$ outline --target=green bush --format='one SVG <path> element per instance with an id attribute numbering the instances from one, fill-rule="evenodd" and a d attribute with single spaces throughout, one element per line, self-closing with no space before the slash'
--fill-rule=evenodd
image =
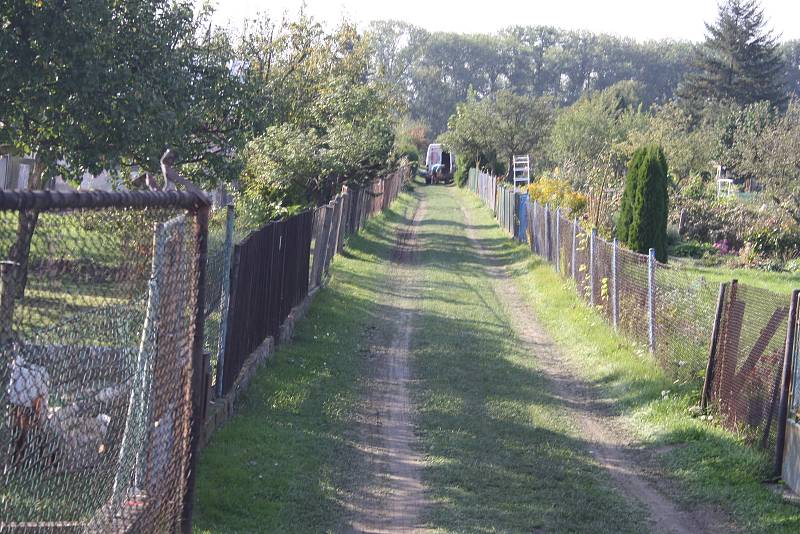
<path id="1" fill-rule="evenodd" d="M 773 257 L 784 261 L 796 257 L 800 248 L 800 228 L 796 227 L 776 227 L 772 226 L 758 229 L 750 233 L 746 238 L 746 242 L 751 245 L 754 252 L 763 257 Z"/>
<path id="2" fill-rule="evenodd" d="M 702 259 L 706 257 L 713 256 L 718 253 L 718 249 L 711 244 L 694 240 L 687 242 L 678 244 L 672 247 L 670 250 L 671 255 L 678 257 L 685 257 L 697 259 Z"/>
<path id="3" fill-rule="evenodd" d="M 469 175 L 469 169 L 472 162 L 467 158 L 459 154 L 460 155 L 456 155 L 456 170 L 454 176 L 455 183 L 459 187 L 464 187 L 467 183 Z"/>
<path id="4" fill-rule="evenodd" d="M 622 201 L 618 226 L 618 238 L 632 250 L 645 254 L 651 248 L 655 249 L 656 258 L 664 263 L 667 259 L 668 169 L 663 150 L 658 145 L 649 145 L 636 150 L 631 158 Z"/>

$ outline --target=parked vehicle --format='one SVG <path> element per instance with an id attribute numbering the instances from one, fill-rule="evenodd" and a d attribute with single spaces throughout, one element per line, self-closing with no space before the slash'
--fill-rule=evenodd
<path id="1" fill-rule="evenodd" d="M 453 176 L 456 169 L 456 162 L 455 154 L 445 151 L 442 145 L 438 144 L 430 144 L 427 151 L 426 160 L 426 167 L 427 171 L 426 180 L 426 184 L 433 184 L 441 182 L 449 182 L 453 180 Z"/>

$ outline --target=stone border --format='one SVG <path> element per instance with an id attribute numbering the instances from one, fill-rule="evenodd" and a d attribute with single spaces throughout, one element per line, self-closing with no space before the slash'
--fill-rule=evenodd
<path id="1" fill-rule="evenodd" d="M 275 346 L 274 339 L 270 336 L 265 339 L 259 347 L 250 354 L 242 367 L 231 391 L 223 397 L 210 400 L 207 407 L 206 417 L 200 439 L 200 449 L 206 448 L 213 434 L 235 415 L 237 405 L 243 392 L 247 390 L 257 371 L 275 354 Z M 297 323 L 305 316 L 311 303 L 319 290 L 319 286 L 311 290 L 300 304 L 293 308 L 286 319 L 280 327 L 279 340 L 281 344 L 291 341 Z"/>

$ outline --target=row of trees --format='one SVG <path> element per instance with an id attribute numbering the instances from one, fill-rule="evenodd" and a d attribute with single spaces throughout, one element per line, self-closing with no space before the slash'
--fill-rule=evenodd
<path id="1" fill-rule="evenodd" d="M 371 70 L 369 41 L 348 23 L 326 32 L 318 22 L 301 15 L 292 20 L 257 19 L 236 33 L 211 26 L 209 9 L 196 13 L 192 1 L 155 0 L 62 2 L 11 0 L 0 5 L 0 116 L 0 150 L 6 153 L 35 154 L 36 164 L 32 186 L 40 186 L 48 176 L 77 177 L 88 171 L 119 170 L 124 177 L 132 166 L 151 172 L 159 170 L 159 155 L 169 146 L 178 153 L 182 173 L 206 186 L 237 179 L 242 171 L 247 196 L 259 202 L 263 218 L 278 216 L 295 204 L 323 201 L 341 181 L 358 179 L 385 165 L 392 147 L 394 122 L 402 105 Z"/>
<path id="2" fill-rule="evenodd" d="M 630 162 L 640 146 L 660 145 L 669 164 L 670 189 L 673 209 L 687 206 L 690 201 L 713 197 L 715 167 L 722 164 L 743 187 L 758 192 L 779 224 L 800 225 L 800 160 L 797 155 L 800 144 L 800 101 L 785 87 L 781 49 L 765 26 L 763 12 L 754 0 L 731 0 L 721 5 L 716 22 L 708 25 L 708 36 L 689 61 L 693 70 L 681 81 L 673 98 L 654 103 L 648 99 L 651 91 L 640 79 L 621 80 L 601 90 L 586 91 L 573 104 L 561 107 L 554 97 L 519 96 L 518 101 L 536 101 L 543 108 L 536 121 L 532 117 L 515 137 L 523 141 L 514 147 L 520 153 L 531 153 L 536 171 L 567 180 L 573 189 L 587 195 L 589 221 L 598 228 L 627 232 L 627 224 L 618 210 Z M 507 133 L 486 125 L 503 91 L 481 98 L 472 92 L 450 118 L 448 132 L 440 138 L 457 152 L 469 154 L 484 167 L 492 167 L 494 153 L 506 159 L 511 152 L 502 149 Z M 523 105 L 505 113 L 511 116 L 527 117 Z M 659 240 L 659 258 L 664 256 L 663 242 Z M 741 234 L 753 230 L 742 227 Z"/>
<path id="3" fill-rule="evenodd" d="M 478 35 L 432 32 L 402 22 L 384 21 L 373 23 L 369 31 L 374 38 L 374 60 L 377 72 L 407 97 L 412 117 L 427 120 L 434 136 L 446 129 L 449 116 L 453 114 L 458 103 L 466 99 L 471 87 L 480 98 L 504 88 L 516 93 L 551 97 L 560 105 L 569 105 L 579 100 L 585 92 L 602 90 L 624 80 L 634 80 L 641 83 L 641 100 L 645 106 L 670 101 L 688 74 L 702 72 L 703 64 L 725 59 L 708 48 L 687 42 L 666 40 L 640 42 L 630 39 L 582 31 L 567 31 L 545 26 L 514 26 L 493 35 Z M 734 93 L 762 95 L 763 91 L 800 94 L 800 40 L 775 45 L 777 60 L 770 60 L 764 67 L 767 78 L 740 79 L 741 89 Z M 747 2 L 736 2 L 738 12 L 727 17 L 726 26 L 731 24 L 745 35 L 730 39 L 728 28 L 714 38 L 737 54 L 748 54 L 754 43 L 746 35 L 759 30 L 758 24 L 745 27 L 736 20 L 750 20 L 761 11 Z M 715 77 L 701 78 L 696 81 L 713 87 Z"/>

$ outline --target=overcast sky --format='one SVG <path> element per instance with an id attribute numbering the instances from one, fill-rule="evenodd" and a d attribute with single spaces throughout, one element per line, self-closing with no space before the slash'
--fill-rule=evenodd
<path id="1" fill-rule="evenodd" d="M 549 25 L 565 29 L 581 29 L 632 37 L 639 40 L 667 38 L 700 41 L 704 36 L 704 21 L 714 20 L 717 9 L 717 0 L 497 0 L 472 3 L 464 0 L 401 0 L 306 0 L 306 11 L 317 19 L 332 25 L 346 18 L 362 26 L 370 21 L 392 19 L 403 20 L 430 30 L 470 33 L 489 33 L 513 25 Z M 216 23 L 240 26 L 241 21 L 262 12 L 275 16 L 297 13 L 303 0 L 217 0 Z M 782 35 L 781 40 L 800 38 L 800 0 L 761 0 L 770 27 Z"/>

